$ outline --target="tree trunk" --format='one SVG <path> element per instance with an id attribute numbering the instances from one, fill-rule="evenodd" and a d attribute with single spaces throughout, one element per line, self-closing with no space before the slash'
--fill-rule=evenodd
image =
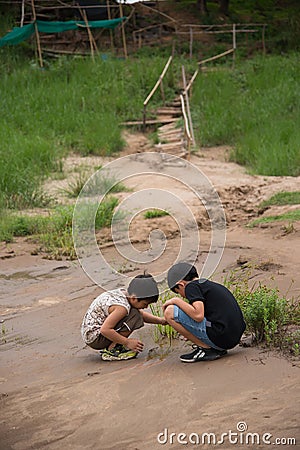
<path id="1" fill-rule="evenodd" d="M 220 0 L 220 9 L 219 9 L 221 14 L 228 15 L 229 11 L 229 0 Z"/>
<path id="2" fill-rule="evenodd" d="M 208 10 L 206 0 L 197 0 L 197 4 L 199 8 L 201 14 L 207 14 L 208 12 Z"/>

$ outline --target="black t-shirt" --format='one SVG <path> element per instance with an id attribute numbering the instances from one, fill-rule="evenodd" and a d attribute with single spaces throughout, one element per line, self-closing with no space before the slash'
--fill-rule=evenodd
<path id="1" fill-rule="evenodd" d="M 204 304 L 204 315 L 208 322 L 206 330 L 209 338 L 216 346 L 225 349 L 229 349 L 234 347 L 238 344 L 245 329 L 245 324 L 241 310 L 236 300 L 233 295 L 225 286 L 209 280 L 200 279 L 189 282 L 185 288 L 185 295 L 190 304 L 196 301 L 202 301 Z"/>

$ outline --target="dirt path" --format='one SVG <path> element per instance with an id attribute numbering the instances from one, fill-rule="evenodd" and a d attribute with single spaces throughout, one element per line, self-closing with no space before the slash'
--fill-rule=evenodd
<path id="1" fill-rule="evenodd" d="M 296 438 L 300 443 L 299 426 L 299 363 L 260 349 L 236 347 L 225 359 L 211 363 L 189 365 L 181 364 L 178 358 L 186 345 L 181 341 L 159 347 L 153 340 L 153 330 L 149 325 L 139 333 L 146 345 L 146 349 L 136 360 L 120 363 L 102 363 L 96 353 L 84 347 L 80 335 L 80 324 L 87 307 L 100 290 L 83 271 L 77 261 L 50 261 L 39 255 L 31 255 L 33 245 L 21 239 L 8 246 L 2 244 L 0 251 L 0 308 L 2 327 L 0 351 L 0 383 L 1 401 L 0 450 L 55 449 L 135 450 L 191 447 L 203 433 L 214 433 L 217 441 L 223 433 L 237 432 L 239 443 L 233 443 L 234 436 L 224 438 L 223 448 L 245 448 L 246 435 L 240 422 L 247 423 L 248 433 L 256 433 L 253 448 L 266 448 L 268 441 L 273 444 L 276 438 Z M 264 177 L 248 175 L 242 167 L 227 161 L 228 148 L 203 149 L 190 161 L 209 178 L 219 194 L 225 209 L 227 224 L 226 244 L 222 259 L 213 276 L 215 280 L 220 280 L 232 270 L 246 264 L 252 266 L 252 282 L 262 281 L 278 287 L 282 292 L 298 298 L 300 294 L 299 265 L 300 243 L 300 223 L 295 223 L 292 230 L 284 223 L 249 229 L 244 226 L 258 214 L 258 204 L 273 193 L 283 190 L 299 190 L 299 180 L 291 177 Z M 132 234 L 137 248 L 143 249 L 148 242 L 149 232 L 157 227 L 163 230 L 168 239 L 168 246 L 163 257 L 148 264 L 150 271 L 157 275 L 175 258 L 181 243 L 176 222 L 168 216 L 147 221 L 139 214 L 133 223 Z M 201 249 L 196 266 L 201 267 L 209 251 L 210 233 L 205 212 L 199 205 L 190 191 L 175 183 L 171 190 L 181 194 L 197 219 L 201 237 Z M 152 150 L 151 146 L 144 136 L 127 134 L 127 154 Z M 106 161 L 102 159 L 73 159 L 68 160 L 70 175 L 75 164 L 84 164 L 94 167 Z M 128 185 L 136 191 L 153 186 L 153 178 L 145 176 L 137 183 L 135 179 Z M 118 265 L 131 276 L 145 268 L 143 264 L 125 265 L 119 260 Z M 106 258 L 113 264 L 117 258 L 113 247 L 108 245 L 103 250 Z M 159 181 L 154 184 L 161 189 L 171 188 L 168 181 Z M 106 243 L 109 232 L 105 229 L 98 238 Z M 133 192 L 119 194 L 121 200 Z M 206 437 L 202 448 L 210 448 Z M 276 210 L 271 208 L 263 214 L 271 214 Z M 181 441 L 190 438 L 190 443 L 185 445 Z M 57 181 L 49 189 L 58 189 Z M 284 448 L 297 448 L 290 443 Z M 187 434 L 178 438 L 180 432 Z M 265 432 L 273 435 L 263 437 Z"/>

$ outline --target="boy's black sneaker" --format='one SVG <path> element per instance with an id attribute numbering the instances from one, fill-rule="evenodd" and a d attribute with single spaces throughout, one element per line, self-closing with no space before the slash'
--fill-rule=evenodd
<path id="1" fill-rule="evenodd" d="M 188 354 L 182 355 L 180 356 L 180 360 L 183 362 L 192 363 L 200 361 L 210 361 L 218 359 L 227 354 L 227 350 L 218 350 L 211 348 L 204 348 L 195 345 L 194 347 L 193 345 L 194 351 Z"/>

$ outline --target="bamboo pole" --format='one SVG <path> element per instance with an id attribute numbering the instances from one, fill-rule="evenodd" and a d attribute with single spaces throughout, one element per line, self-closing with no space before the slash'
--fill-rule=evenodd
<path id="1" fill-rule="evenodd" d="M 233 33 L 232 28 L 231 30 L 215 31 L 208 31 L 204 30 L 194 31 L 193 32 L 194 35 L 213 34 L 231 34 Z M 236 34 L 241 33 L 255 33 L 259 31 L 260 30 L 256 29 L 250 30 L 251 29 L 237 30 L 236 28 L 235 32 Z M 190 31 L 185 31 L 179 32 L 179 31 L 175 34 L 182 35 L 189 35 L 190 33 Z"/>
<path id="2" fill-rule="evenodd" d="M 145 130 L 146 122 L 146 111 L 147 105 L 153 95 L 157 89 L 159 85 L 161 85 L 163 79 L 170 65 L 173 58 L 173 56 L 171 55 L 168 60 L 164 68 L 155 85 L 145 100 L 143 104 L 143 130 Z"/>
<path id="3" fill-rule="evenodd" d="M 148 105 L 147 104 L 158 87 L 160 85 L 161 81 L 164 77 L 168 69 L 173 57 L 171 56 L 170 56 L 163 70 L 163 71 L 159 77 L 159 78 L 155 85 L 148 96 L 147 97 L 145 101 L 144 100 L 144 105 Z"/>
<path id="4" fill-rule="evenodd" d="M 194 28 L 190 27 L 190 52 L 190 59 L 192 59 L 193 51 L 193 29 Z"/>
<path id="5" fill-rule="evenodd" d="M 112 52 L 114 52 L 114 47 L 113 36 L 113 32 L 111 29 L 109 30 L 110 34 L 111 48 Z M 111 17 L 110 2 L 111 1 L 107 0 L 107 7 L 108 15 L 108 19 L 111 20 Z"/>
<path id="6" fill-rule="evenodd" d="M 127 59 L 128 56 L 127 51 L 127 46 L 126 42 L 125 29 L 123 21 L 121 26 L 122 28 L 122 36 L 124 52 L 125 59 Z M 119 5 L 120 13 L 120 18 L 123 18 L 123 11 L 122 4 L 120 1 Z"/>
<path id="7" fill-rule="evenodd" d="M 266 26 L 264 23 L 262 30 L 262 43 L 263 55 L 267 54 L 266 53 L 265 40 L 265 30 Z"/>
<path id="8" fill-rule="evenodd" d="M 183 95 L 181 93 L 180 98 L 181 102 L 182 110 L 184 121 L 184 129 L 187 140 L 188 148 L 188 160 L 190 160 L 190 152 L 191 154 L 190 148 L 190 144 L 192 140 L 190 133 L 187 116 L 186 115 L 184 101 Z"/>
<path id="9" fill-rule="evenodd" d="M 42 52 L 41 49 L 40 40 L 37 23 L 36 22 L 36 13 L 35 9 L 34 0 L 31 0 L 32 11 L 35 28 L 35 32 L 37 45 L 38 52 L 40 65 L 41 69 L 43 66 Z"/>
<path id="10" fill-rule="evenodd" d="M 233 38 L 233 60 L 232 62 L 234 67 L 235 62 L 235 58 L 236 44 L 236 24 L 233 24 L 232 34 Z"/>
<path id="11" fill-rule="evenodd" d="M 22 0 L 21 12 L 21 16 L 20 27 L 23 27 L 24 23 L 25 9 L 25 0 Z"/>
<path id="12" fill-rule="evenodd" d="M 188 92 L 186 89 L 187 84 L 186 81 L 186 75 L 184 66 L 182 66 L 182 75 L 184 91 L 184 97 L 185 95 L 187 113 L 190 127 L 190 131 L 193 145 L 195 144 L 195 138 L 194 133 L 192 120 L 190 108 Z"/>
<path id="13" fill-rule="evenodd" d="M 234 50 L 232 49 L 230 49 L 220 54 L 198 62 L 198 67 L 196 71 L 194 73 L 185 90 L 186 90 L 187 93 L 190 89 L 200 70 L 202 65 L 206 63 L 217 59 L 233 52 Z"/>
<path id="14" fill-rule="evenodd" d="M 187 92 L 189 91 L 191 87 L 199 72 L 200 68 L 200 65 L 194 73 L 190 81 L 185 89 L 186 93 Z"/>
<path id="15" fill-rule="evenodd" d="M 93 60 L 94 61 L 95 61 L 94 56 L 94 52 L 93 39 L 91 31 L 89 25 L 86 12 L 85 10 L 81 10 L 81 8 L 80 7 L 80 12 L 83 18 L 86 27 L 89 40 L 91 52 L 91 56 Z"/>
<path id="16" fill-rule="evenodd" d="M 199 62 L 198 61 L 198 65 L 201 65 L 206 63 L 217 59 L 228 54 L 232 53 L 234 51 L 233 47 L 232 49 L 230 49 L 224 52 L 213 57 L 208 58 L 208 59 L 203 60 Z"/>

